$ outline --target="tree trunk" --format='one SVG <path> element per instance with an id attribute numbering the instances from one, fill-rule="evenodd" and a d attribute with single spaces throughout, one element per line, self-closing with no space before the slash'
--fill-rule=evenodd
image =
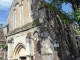
<path id="1" fill-rule="evenodd" d="M 72 7 L 74 10 L 74 11 L 78 8 L 79 4 L 79 0 L 75 1 L 77 0 L 71 0 Z"/>

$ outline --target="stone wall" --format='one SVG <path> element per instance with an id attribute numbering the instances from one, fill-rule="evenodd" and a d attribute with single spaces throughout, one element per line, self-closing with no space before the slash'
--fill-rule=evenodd
<path id="1" fill-rule="evenodd" d="M 46 11 L 47 18 L 46 16 L 47 20 L 47 24 L 46 22 L 45 24 L 41 26 L 40 31 L 42 30 L 42 34 L 41 32 L 42 35 L 40 35 L 44 38 L 41 39 L 41 44 L 44 40 L 45 42 L 41 45 L 47 46 L 44 44 L 48 44 L 46 45 L 50 47 L 48 47 L 52 52 L 53 50 L 53 54 L 54 58 L 52 59 L 57 60 L 73 60 L 73 57 L 72 56 L 76 57 L 80 55 L 79 54 L 77 46 L 75 40 L 76 40 L 75 35 L 75 33 L 73 29 L 72 25 L 66 25 L 66 23 L 65 22 L 60 20 L 58 17 L 60 12 L 58 10 L 54 11 L 55 10 L 51 11 L 48 9 Z M 54 47 L 54 44 L 59 44 L 59 47 Z M 50 42 L 51 45 L 49 46 L 48 42 Z M 47 38 L 50 37 L 50 39 Z M 45 49 L 47 50 L 46 47 Z M 42 49 L 44 49 L 43 47 Z M 55 53 L 56 51 L 56 55 Z"/>
<path id="2" fill-rule="evenodd" d="M 13 55 L 12 51 L 13 52 L 15 48 L 18 43 L 24 43 L 22 44 L 26 45 L 25 41 L 26 35 L 27 34 L 30 32 L 32 32 L 32 35 L 34 32 L 32 31 L 38 31 L 39 35 L 38 37 L 39 39 L 37 42 L 36 40 L 32 43 L 34 43 L 34 47 L 32 46 L 31 45 L 32 49 L 31 47 L 32 50 L 30 51 L 34 52 L 30 54 L 34 56 L 32 57 L 36 57 L 33 59 L 38 60 L 73 60 L 73 57 L 77 57 L 79 55 L 78 53 L 77 46 L 74 40 L 76 40 L 75 37 L 74 30 L 72 30 L 72 26 L 70 25 L 65 25 L 67 24 L 58 18 L 58 17 L 60 13 L 60 11 L 56 10 L 51 11 L 49 8 L 44 7 L 41 9 L 39 9 L 41 5 L 46 4 L 44 3 L 48 4 L 43 0 L 29 0 L 32 1 L 31 4 L 31 13 L 32 11 L 31 16 L 32 20 L 37 20 L 38 18 L 40 23 L 41 22 L 42 24 L 35 27 L 25 29 L 24 31 L 24 28 L 22 32 L 20 29 L 20 31 L 9 36 L 8 36 L 7 40 L 9 40 L 13 37 L 14 39 L 12 45 L 13 43 L 13 49 L 11 51 L 12 57 Z M 13 19 L 14 15 L 13 16 L 14 11 L 12 10 L 16 10 L 12 7 L 17 3 L 20 3 L 21 4 L 19 0 L 14 0 L 14 3 L 13 1 L 12 6 L 8 17 L 7 24 L 5 25 L 9 24 L 9 31 L 15 30 L 14 29 L 14 17 Z M 27 14 L 24 13 L 24 15 L 26 15 L 25 17 L 25 20 L 27 15 L 27 19 L 28 19 L 28 17 L 30 18 L 30 14 L 29 16 Z M 29 54 L 29 50 L 28 53 L 26 51 L 26 55 L 27 54 Z M 57 44 L 60 46 L 55 46 Z M 26 21 L 25 24 L 27 23 Z M 27 26 L 29 27 L 28 24 Z M 25 7 L 24 9 L 26 9 Z M 33 37 L 33 35 L 31 36 Z M 32 27 L 32 24 L 31 25 Z M 9 54 L 9 51 L 8 52 Z"/>
<path id="3" fill-rule="evenodd" d="M 46 9 L 44 8 L 41 10 L 39 10 L 39 7 L 45 3 L 47 3 L 43 0 L 32 0 L 31 8 L 32 14 L 32 19 L 34 20 L 39 19 L 41 23 L 42 22 L 45 20 L 46 20 L 46 11 L 45 13 Z"/>
<path id="4" fill-rule="evenodd" d="M 9 23 L 9 29 L 10 27 L 9 31 L 12 31 L 14 28 L 14 17 L 13 13 L 14 15 L 13 7 L 11 7 L 8 18 L 6 24 L 7 26 Z M 13 5 L 12 4 L 12 6 L 13 6 Z"/>
<path id="5" fill-rule="evenodd" d="M 9 14 L 6 24 L 6 26 L 9 25 L 9 32 L 8 33 L 15 29 L 16 28 L 18 28 L 30 22 L 32 22 L 30 12 L 31 14 L 30 8 L 31 8 L 30 4 L 31 2 L 30 1 L 32 0 L 28 1 L 30 0 L 13 0 L 11 8 Z"/>
<path id="6" fill-rule="evenodd" d="M 5 35 L 7 35 L 7 27 L 5 27 L 3 28 L 4 34 Z"/>
<path id="7" fill-rule="evenodd" d="M 76 38 L 75 40 L 75 33 L 73 29 L 72 31 L 72 26 L 68 25 L 63 21 L 58 18 L 59 14 L 60 16 L 60 11 L 56 10 L 54 10 L 52 11 L 47 8 L 47 10 L 45 7 L 39 10 L 37 9 L 42 5 L 40 4 L 44 4 L 47 3 L 42 1 L 44 0 L 37 1 L 39 0 L 36 0 L 32 2 L 32 7 L 31 8 L 33 12 L 32 17 L 34 20 L 38 18 L 39 18 L 39 21 L 42 22 L 47 21 L 44 23 L 40 26 L 39 26 L 38 30 L 39 30 L 41 45 L 41 55 L 43 60 L 47 59 L 45 58 L 48 54 L 49 57 L 52 57 L 52 59 L 47 58 L 49 59 L 46 60 L 73 60 L 73 58 L 78 56 L 79 54 L 76 43 L 75 42 Z M 59 44 L 59 47 L 54 47 L 55 44 Z"/>
<path id="8" fill-rule="evenodd" d="M 24 25 L 28 23 L 29 23 L 29 9 L 28 2 L 29 1 L 25 0 L 23 2 L 23 17 Z"/>

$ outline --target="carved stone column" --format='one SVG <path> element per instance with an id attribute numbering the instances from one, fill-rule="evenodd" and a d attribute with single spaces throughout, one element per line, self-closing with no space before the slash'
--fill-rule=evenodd
<path id="1" fill-rule="evenodd" d="M 27 56 L 26 55 L 26 60 L 31 60 L 31 38 L 30 40 L 31 36 L 31 32 L 29 32 L 26 37 L 26 52 L 27 50 L 26 54 Z"/>
<path id="2" fill-rule="evenodd" d="M 12 40 L 8 40 L 8 60 L 12 60 Z"/>
<path id="3" fill-rule="evenodd" d="M 8 60 L 6 58 L 6 49 L 4 49 L 4 60 Z"/>
<path id="4" fill-rule="evenodd" d="M 27 57 L 26 55 L 26 60 L 29 60 L 30 56 L 29 58 L 30 54 L 30 47 L 29 42 L 29 38 L 26 38 L 26 53 Z"/>

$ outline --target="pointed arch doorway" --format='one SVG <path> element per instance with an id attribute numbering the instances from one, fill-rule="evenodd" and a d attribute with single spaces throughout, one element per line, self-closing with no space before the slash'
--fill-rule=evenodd
<path id="1" fill-rule="evenodd" d="M 26 50 L 25 46 L 21 43 L 20 43 L 16 45 L 14 52 L 14 60 L 27 60 L 26 55 Z"/>

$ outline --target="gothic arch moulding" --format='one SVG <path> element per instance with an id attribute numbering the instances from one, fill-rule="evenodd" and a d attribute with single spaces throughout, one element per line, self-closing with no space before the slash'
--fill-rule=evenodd
<path id="1" fill-rule="evenodd" d="M 22 43 L 19 43 L 16 46 L 14 50 L 14 58 L 18 58 L 19 56 L 26 56 L 26 53 L 23 52 L 26 52 L 26 46 L 23 44 Z M 22 53 L 23 53 L 23 54 Z M 22 55 L 21 54 L 22 54 Z"/>
<path id="2" fill-rule="evenodd" d="M 34 37 L 35 33 L 38 33 L 38 31 L 34 31 L 33 34 Z"/>

